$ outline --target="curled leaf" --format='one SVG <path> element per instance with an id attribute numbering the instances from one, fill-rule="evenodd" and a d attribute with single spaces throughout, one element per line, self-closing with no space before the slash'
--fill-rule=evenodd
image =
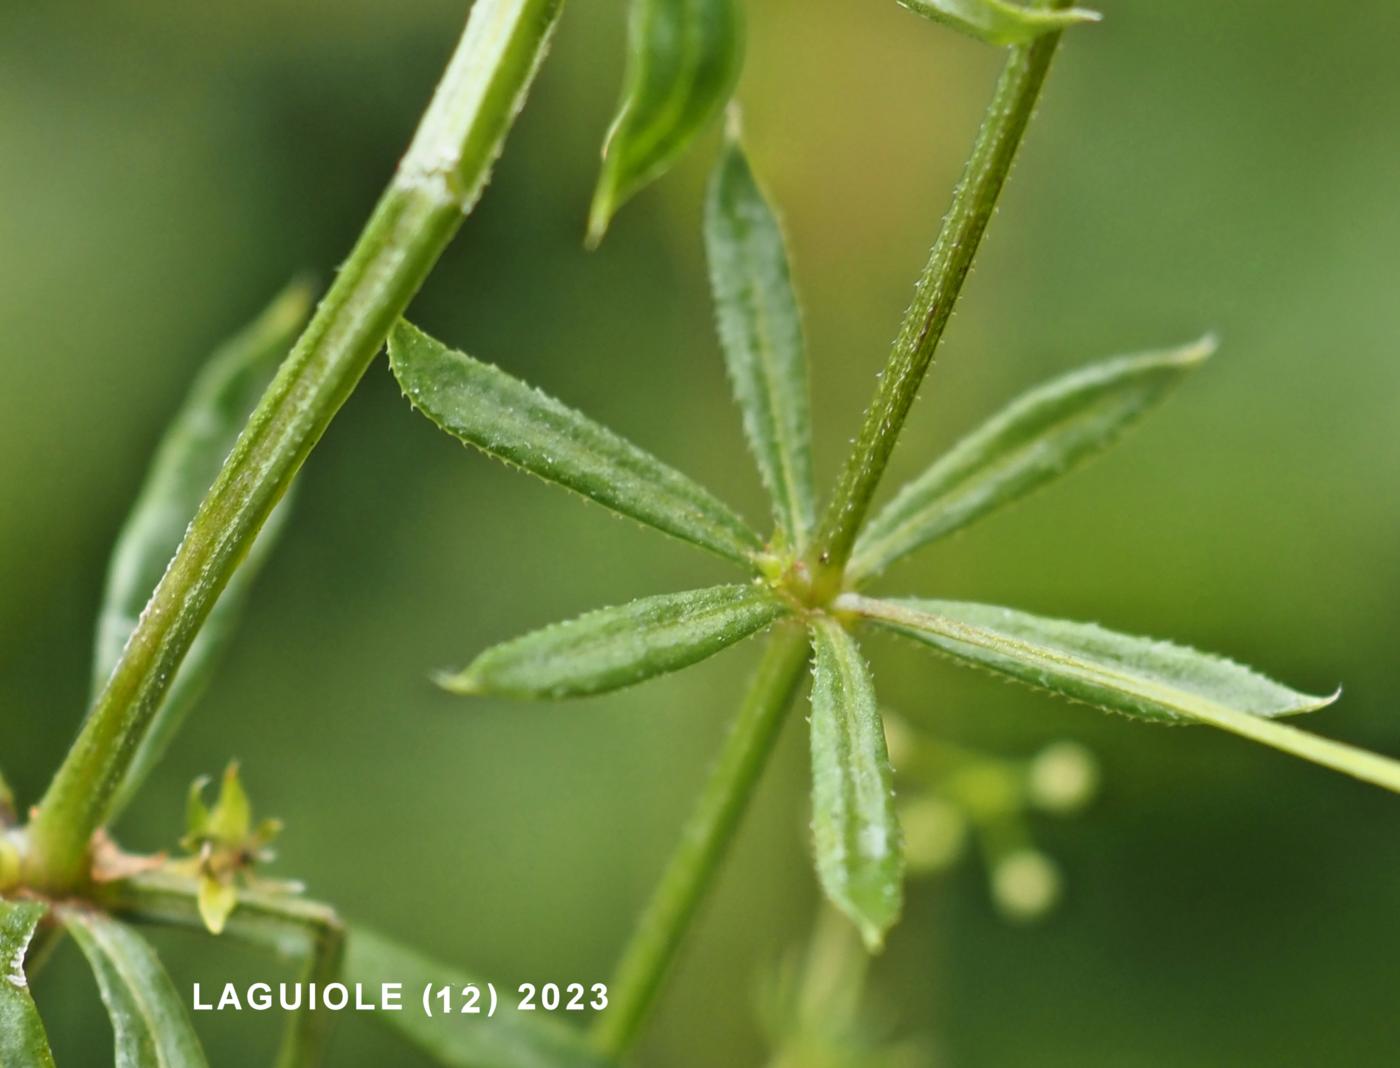
<path id="1" fill-rule="evenodd" d="M 853 556 L 850 573 L 857 580 L 879 573 L 897 559 L 980 518 L 1054 480 L 1114 441 L 1132 422 L 1166 397 L 1170 390 L 1214 351 L 1214 338 L 1207 337 L 1187 346 L 1112 359 L 1076 370 L 1025 393 L 962 440 L 899 493 L 860 533 Z"/>
<path id="2" fill-rule="evenodd" d="M 633 0 L 630 14 L 627 64 L 622 102 L 604 143 L 603 165 L 590 210 L 587 241 L 591 247 L 600 243 L 615 212 L 637 191 L 664 173 L 723 108 L 738 78 L 743 58 L 743 17 L 738 0 Z"/>
<path id="3" fill-rule="evenodd" d="M 207 1062 L 184 1007 L 184 1003 L 150 945 L 127 926 L 100 912 L 82 908 L 63 908 L 58 915 L 90 964 L 114 1029 L 117 1068 L 206 1068 Z"/>
<path id="4" fill-rule="evenodd" d="M 38 924 L 48 908 L 39 901 L 16 901 L 0 900 L 0 1065 L 18 1068 L 53 1068 L 54 1064 L 45 1029 L 29 990 L 25 969 L 26 954 Z"/>
<path id="5" fill-rule="evenodd" d="M 93 672 L 93 691 L 98 693 L 113 670 L 151 594 L 181 542 L 190 521 L 283 357 L 287 354 L 308 313 L 311 295 L 306 285 L 294 284 L 282 292 L 254 321 L 218 349 L 203 368 L 160 443 L 137 500 L 120 533 L 110 563 L 98 621 Z M 255 574 L 277 540 L 288 510 L 284 503 L 261 530 L 248 555 L 220 597 L 185 658 L 124 779 L 113 811 L 122 808 L 160 758 L 192 705 L 198 700 L 235 628 Z"/>
<path id="6" fill-rule="evenodd" d="M 441 429 L 468 445 L 594 501 L 607 508 L 733 560 L 747 564 L 762 542 L 730 509 L 697 483 L 599 424 L 500 369 L 448 348 L 406 322 L 400 322 L 390 334 L 389 353 L 393 369 L 408 399 Z"/>
<path id="7" fill-rule="evenodd" d="M 929 19 L 949 26 L 982 41 L 1000 46 L 1023 44 L 1047 33 L 1063 30 L 1077 24 L 1100 21 L 1101 16 L 1098 12 L 1080 8 L 1056 8 L 1027 6 L 1003 0 L 899 0 L 902 6 Z"/>
<path id="8" fill-rule="evenodd" d="M 712 177 L 706 206 L 705 238 L 721 343 L 748 441 L 773 504 L 776 521 L 796 551 L 804 550 L 814 513 L 808 377 L 800 317 L 792 285 L 783 238 L 778 222 L 757 184 L 739 142 L 731 136 Z"/>
<path id="9" fill-rule="evenodd" d="M 624 687 L 696 663 L 768 625 L 786 610 L 783 605 L 757 584 L 722 586 L 645 598 L 621 606 L 605 608 L 530 633 L 484 651 L 463 672 L 441 676 L 438 683 L 455 693 L 535 698 L 561 698 L 593 694 Z"/>
<path id="10" fill-rule="evenodd" d="M 867 665 L 853 639 L 836 621 L 824 617 L 813 624 L 814 672 L 811 725 L 813 837 L 819 878 L 826 896 L 858 925 L 868 949 L 878 949 L 901 909 L 904 860 L 884 733 Z"/>

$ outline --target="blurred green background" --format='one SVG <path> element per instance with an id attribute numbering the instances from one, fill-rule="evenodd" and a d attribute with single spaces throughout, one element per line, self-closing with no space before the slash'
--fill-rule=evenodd
<path id="1" fill-rule="evenodd" d="M 1324 6 L 1301 0 L 1106 0 L 1104 25 L 1070 34 L 1002 208 L 893 467 L 902 478 L 1019 389 L 1091 358 L 1221 332 L 1222 353 L 1129 440 L 1081 474 L 895 570 L 884 588 L 992 601 L 1177 639 L 1232 655 L 1305 690 L 1346 689 L 1313 729 L 1400 754 L 1400 552 L 1397 320 L 1400 8 L 1386 0 Z M 603 978 L 663 863 L 754 657 L 752 645 L 621 695 L 560 706 L 457 702 L 434 691 L 425 674 L 523 629 L 634 595 L 696 586 L 728 574 L 721 565 L 464 451 L 407 409 L 381 361 L 306 467 L 294 525 L 261 579 L 246 624 L 212 692 L 120 830 L 133 848 L 174 844 L 187 782 L 240 756 L 256 804 L 287 821 L 278 868 L 357 917 L 500 982 Z M 36 798 L 79 722 L 105 556 L 161 429 L 208 350 L 300 269 L 330 276 L 387 177 L 459 31 L 467 5 L 451 1 L 5 3 L 0 14 L 0 762 L 25 801 Z M 1100 754 L 1106 789 L 1086 816 L 1037 828 L 1069 879 L 1064 907 L 1040 927 L 1012 930 L 994 916 L 976 863 L 915 889 L 871 992 L 899 1033 L 924 1033 L 946 1066 L 1393 1065 L 1400 1053 L 1399 799 L 1204 730 L 1157 730 L 1015 690 L 875 638 L 868 647 L 887 702 L 947 737 L 1019 755 L 1068 735 Z M 671 177 L 627 207 L 599 253 L 580 248 L 598 148 L 620 85 L 624 4 L 574 2 L 489 191 L 412 310 L 426 328 L 551 390 L 705 480 L 757 520 L 763 511 L 713 336 L 697 219 L 714 134 Z M 742 98 L 754 161 L 785 214 L 811 341 L 820 474 L 834 475 L 945 205 L 1000 57 L 883 1 L 755 1 Z M 805 847 L 805 730 L 798 714 L 643 1046 L 645 1063 L 678 1067 L 757 1064 L 763 1052 L 751 1007 L 754 978 L 807 931 L 816 896 Z M 90 979 L 66 952 L 37 985 L 61 1064 L 106 1063 L 111 1041 Z M 175 933 L 158 937 L 179 984 L 279 974 L 258 956 Z M 200 1019 L 214 1064 L 259 1064 L 274 1041 L 275 1018 Z M 363 1019 L 343 1020 L 332 1059 L 339 1066 L 419 1064 Z"/>

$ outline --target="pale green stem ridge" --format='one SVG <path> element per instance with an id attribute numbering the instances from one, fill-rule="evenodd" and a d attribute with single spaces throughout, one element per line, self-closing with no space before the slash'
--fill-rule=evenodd
<path id="1" fill-rule="evenodd" d="M 710 887 L 770 755 L 808 659 L 808 637 L 802 626 L 780 624 L 768 647 L 677 847 L 619 962 L 610 985 L 610 1007 L 594 1027 L 595 1046 L 606 1056 L 618 1058 L 632 1042 L 677 952 L 702 898 Z"/>
<path id="2" fill-rule="evenodd" d="M 254 413 L 210 491 L 43 800 L 31 826 L 31 881 L 48 889 L 63 890 L 83 881 L 89 838 L 107 819 L 110 803 L 182 659 L 214 603 L 291 480 L 368 367 L 387 336 L 477 198 L 544 51 L 563 0 L 477 0 L 453 58 L 412 143 L 345 265 Z"/>
<path id="3" fill-rule="evenodd" d="M 862 523 L 904 423 L 928 369 L 995 206 L 1037 100 L 1061 34 L 1053 31 L 1029 44 L 1011 49 L 952 201 L 895 342 L 857 440 L 824 515 L 815 542 L 814 570 L 828 595 L 834 594 Z"/>

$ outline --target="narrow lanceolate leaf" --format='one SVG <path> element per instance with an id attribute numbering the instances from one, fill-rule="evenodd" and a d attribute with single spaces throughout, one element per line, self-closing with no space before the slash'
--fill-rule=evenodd
<path id="1" fill-rule="evenodd" d="M 442 429 L 468 445 L 597 502 L 607 508 L 736 561 L 747 563 L 762 542 L 731 510 L 697 483 L 587 417 L 493 366 L 446 347 L 406 322 L 399 322 L 389 337 L 391 365 L 408 399 Z"/>
<path id="2" fill-rule="evenodd" d="M 403 1012 L 379 1012 L 371 1015 L 441 1064 L 454 1068 L 600 1068 L 611 1063 L 589 1049 L 580 1033 L 540 1013 L 522 1013 L 502 1000 L 499 1012 L 488 1021 L 484 1015 L 488 997 L 485 982 L 448 965 L 433 961 L 365 928 L 354 928 L 350 934 L 344 968 L 345 982 L 376 990 L 385 982 L 402 983 L 405 991 L 421 991 L 426 985 L 449 988 L 458 1006 L 465 988 L 476 986 L 481 992 L 482 1015 L 436 1014 L 432 1019 L 406 1005 Z M 597 997 L 593 990 L 585 988 L 584 1003 Z"/>
<path id="3" fill-rule="evenodd" d="M 303 285 L 293 285 L 279 295 L 251 325 L 223 345 L 204 367 L 163 438 L 136 503 L 121 532 L 109 566 L 105 594 L 98 621 L 93 674 L 93 694 L 102 688 L 121 654 L 143 608 L 178 547 L 191 520 L 256 403 L 291 346 L 309 310 L 310 294 Z M 286 510 L 280 507 L 258 537 L 248 556 L 223 593 L 185 659 L 125 779 L 116 804 L 120 807 L 161 757 L 182 720 L 202 692 L 237 623 L 253 577 L 276 539 Z"/>
<path id="4" fill-rule="evenodd" d="M 36 901 L 0 901 L 0 1068 L 53 1068 L 54 1063 L 45 1030 L 29 991 L 25 968 L 25 957 L 36 928 L 47 907 Z"/>
<path id="5" fill-rule="evenodd" d="M 811 730 L 814 845 L 819 876 L 826 895 L 857 924 L 868 947 L 876 950 L 899 913 L 902 901 L 903 856 L 883 727 L 867 665 L 853 639 L 834 619 L 820 619 L 812 628 L 814 655 Z"/>
<path id="6" fill-rule="evenodd" d="M 871 521 L 858 539 L 850 572 L 857 580 L 876 574 L 900 557 L 965 526 L 1057 478 L 1116 439 L 1125 428 L 1169 393 L 1170 389 L 1214 351 L 1215 341 L 1209 337 L 1180 348 L 1118 358 L 1079 369 L 1027 392 L 958 443 L 923 474 L 909 484 Z"/>
<path id="7" fill-rule="evenodd" d="M 743 25 L 739 0 L 632 0 L 623 99 L 603 146 L 603 166 L 590 211 L 587 242 L 594 247 L 602 238 L 614 214 L 632 195 L 666 171 L 722 109 L 733 90 L 743 61 Z"/>
<path id="8" fill-rule="evenodd" d="M 751 584 L 722 586 L 640 599 L 625 605 L 605 608 L 541 629 L 488 649 L 459 674 L 441 676 L 439 682 L 452 692 L 534 698 L 565 698 L 609 691 L 693 664 L 760 630 L 786 610 L 763 586 Z"/>
<path id="9" fill-rule="evenodd" d="M 115 1033 L 116 1068 L 205 1068 L 207 1063 L 184 1007 L 184 999 L 178 994 L 151 947 L 130 928 L 100 912 L 77 908 L 64 908 L 59 916 L 87 959 L 93 971 Z"/>
<path id="10" fill-rule="evenodd" d="M 705 236 L 721 343 L 748 440 L 773 503 L 776 523 L 798 551 L 805 549 L 814 514 L 808 379 L 801 324 L 779 224 L 758 186 L 739 143 L 731 138 L 711 179 L 705 215 Z"/>
<path id="11" fill-rule="evenodd" d="M 1011 45 L 1025 43 L 1046 33 L 1062 30 L 1079 23 L 1100 21 L 1101 15 L 1097 12 L 1080 8 L 1039 8 L 1013 3 L 1008 0 L 898 0 L 903 6 L 929 19 L 949 26 L 980 40 L 997 45 Z"/>
<path id="12" fill-rule="evenodd" d="M 994 606 L 929 600 L 877 600 L 847 593 L 836 600 L 835 607 L 873 620 L 965 662 L 997 672 L 1037 688 L 1142 719 L 1170 723 L 1205 723 L 1400 793 L 1400 762 L 1274 722 L 1277 717 L 1313 711 L 1331 704 L 1339 694 L 1319 697 L 1297 692 L 1234 662 L 1166 642 L 1117 634 L 1094 625 L 1049 619 Z"/>

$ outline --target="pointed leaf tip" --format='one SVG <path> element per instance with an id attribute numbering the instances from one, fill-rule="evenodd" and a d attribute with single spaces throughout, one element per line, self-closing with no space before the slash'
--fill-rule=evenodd
<path id="1" fill-rule="evenodd" d="M 482 688 L 470 669 L 465 669 L 459 672 L 455 672 L 450 669 L 441 669 L 434 672 L 429 676 L 432 683 L 441 689 L 458 696 L 475 696 L 483 693 Z"/>

